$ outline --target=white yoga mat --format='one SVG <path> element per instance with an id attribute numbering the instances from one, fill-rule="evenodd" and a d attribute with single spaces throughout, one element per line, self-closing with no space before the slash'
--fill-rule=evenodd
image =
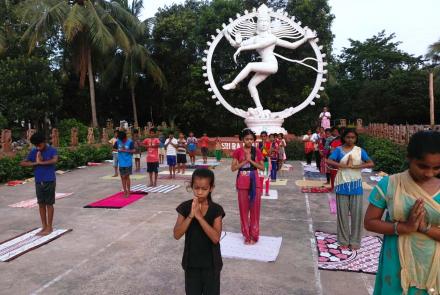
<path id="1" fill-rule="evenodd" d="M 222 257 L 226 258 L 239 259 L 254 260 L 264 262 L 271 262 L 276 261 L 277 257 L 279 253 L 282 241 L 282 237 L 276 237 L 260 236 L 259 240 L 256 244 L 252 245 L 245 245 L 243 237 L 241 233 L 222 232 L 222 238 L 220 243 L 221 249 Z"/>
<path id="2" fill-rule="evenodd" d="M 269 190 L 269 196 L 266 196 L 264 191 L 263 193 L 262 198 L 263 199 L 273 200 L 278 199 L 278 191 L 276 190 Z"/>
<path id="3" fill-rule="evenodd" d="M 303 169 L 305 171 L 313 172 L 317 173 L 321 173 L 320 172 L 316 167 L 315 165 L 314 167 L 308 166 L 304 166 Z"/>
<path id="4" fill-rule="evenodd" d="M 70 229 L 58 229 L 54 230 L 51 234 L 44 236 L 39 236 L 35 235 L 42 229 L 39 228 L 26 233 L 7 241 L 0 244 L 0 261 L 5 262 L 12 260 L 21 255 L 48 243 L 53 240 L 72 230 Z"/>

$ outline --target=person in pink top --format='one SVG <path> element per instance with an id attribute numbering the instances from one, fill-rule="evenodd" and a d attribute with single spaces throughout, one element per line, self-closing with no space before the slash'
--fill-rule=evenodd
<path id="1" fill-rule="evenodd" d="M 263 178 L 259 177 L 258 170 L 264 170 L 264 159 L 260 150 L 254 146 L 256 135 L 252 130 L 246 128 L 240 133 L 240 138 L 243 142 L 242 146 L 234 151 L 231 169 L 233 172 L 238 170 L 236 184 L 236 188 L 238 192 L 238 202 L 240 214 L 241 230 L 244 237 L 244 243 L 247 245 L 252 245 L 258 242 L 259 238 L 259 225 L 262 188 Z"/>
<path id="2" fill-rule="evenodd" d="M 149 186 L 155 187 L 157 184 L 158 173 L 159 167 L 159 152 L 160 140 L 155 137 L 156 130 L 153 127 L 150 131 L 150 136 L 143 141 L 143 145 L 147 148 L 147 155 L 146 159 L 147 163 L 147 172 L 149 173 L 149 177 L 150 181 Z"/>
<path id="3" fill-rule="evenodd" d="M 208 151 L 209 143 L 209 138 L 207 135 L 207 133 L 204 133 L 202 138 L 199 141 L 199 146 L 201 147 L 201 151 L 203 159 L 204 164 L 207 164 Z"/>

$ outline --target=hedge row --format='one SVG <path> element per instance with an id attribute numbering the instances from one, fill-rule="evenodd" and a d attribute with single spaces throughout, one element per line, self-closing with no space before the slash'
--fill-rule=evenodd
<path id="1" fill-rule="evenodd" d="M 389 174 L 399 173 L 407 168 L 406 159 L 406 150 L 405 146 L 398 145 L 389 140 L 385 139 L 377 138 L 363 134 L 360 134 L 358 145 L 366 150 L 369 155 L 375 163 L 374 170 L 383 171 Z M 305 160 L 304 145 L 302 141 L 298 140 L 293 140 L 288 143 L 286 149 L 286 153 L 289 160 Z"/>
<path id="2" fill-rule="evenodd" d="M 110 146 L 98 146 L 82 145 L 75 149 L 65 148 L 59 148 L 58 150 L 59 160 L 57 164 L 57 169 L 64 170 L 72 169 L 77 167 L 86 165 L 89 162 L 101 162 L 108 159 L 111 159 L 112 155 L 112 151 Z M 13 157 L 5 157 L 0 159 L 0 184 L 12 180 L 22 180 L 33 176 L 32 168 L 26 167 L 22 167 L 18 164 L 26 157 L 26 153 L 21 153 Z"/>

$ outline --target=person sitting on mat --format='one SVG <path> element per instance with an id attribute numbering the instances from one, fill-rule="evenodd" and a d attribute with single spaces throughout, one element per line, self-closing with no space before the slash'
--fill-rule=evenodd
<path id="1" fill-rule="evenodd" d="M 233 154 L 233 158 L 231 168 L 232 172 L 237 171 L 236 188 L 238 192 L 238 202 L 240 214 L 241 228 L 245 245 L 252 245 L 258 242 L 259 238 L 259 224 L 262 189 L 262 180 L 259 176 L 258 170 L 264 170 L 264 161 L 260 150 L 253 146 L 256 139 L 255 133 L 250 129 L 247 128 L 241 131 L 240 138 L 243 143 L 243 147 L 236 149 Z"/>
<path id="2" fill-rule="evenodd" d="M 215 186 L 215 180 L 214 173 L 208 169 L 196 169 L 192 175 L 190 186 L 194 194 L 193 198 L 180 204 L 176 209 L 178 215 L 176 223 L 174 227 L 174 237 L 177 241 L 185 234 L 185 243 L 182 261 L 182 266 L 185 272 L 185 291 L 187 295 L 220 295 L 220 273 L 223 265 L 220 250 L 220 241 L 222 229 L 222 221 L 225 216 L 225 212 L 221 206 L 213 202 L 212 197 L 212 192 Z"/>
<path id="3" fill-rule="evenodd" d="M 40 133 L 36 133 L 31 136 L 30 141 L 35 147 L 31 150 L 26 159 L 19 164 L 24 167 L 33 167 L 34 169 L 36 194 L 39 206 L 39 210 L 42 226 L 42 230 L 36 234 L 42 236 L 50 234 L 53 230 L 54 205 L 55 201 L 56 177 L 56 169 L 55 165 L 58 160 L 57 150 L 51 146 L 47 144 L 44 135 Z"/>
<path id="4" fill-rule="evenodd" d="M 124 193 L 124 197 L 128 197 L 130 193 L 131 182 L 130 177 L 132 173 L 132 159 L 135 152 L 134 144 L 132 140 L 127 138 L 127 134 L 123 131 L 119 131 L 118 139 L 113 148 L 118 150 L 119 172 L 120 173 L 122 185 Z"/>

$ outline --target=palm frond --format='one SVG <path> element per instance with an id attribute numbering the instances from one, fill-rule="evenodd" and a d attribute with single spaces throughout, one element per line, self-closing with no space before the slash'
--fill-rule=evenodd
<path id="1" fill-rule="evenodd" d="M 76 37 L 78 33 L 85 30 L 86 28 L 87 20 L 85 16 L 86 8 L 83 6 L 76 4 L 71 8 L 65 20 L 63 25 L 66 38 L 69 43 Z"/>
<path id="2" fill-rule="evenodd" d="M 69 7 L 66 1 L 42 0 L 38 1 L 34 0 L 28 0 L 23 3 L 21 13 L 23 20 L 22 22 L 29 25 L 20 40 L 28 42 L 29 53 L 34 49 L 39 41 L 47 38 L 47 33 L 53 30 L 58 25 L 63 23 L 70 8 Z"/>
<path id="3" fill-rule="evenodd" d="M 91 43 L 93 47 L 105 52 L 113 48 L 115 44 L 115 40 L 114 35 L 110 32 L 108 27 L 105 23 L 104 19 L 105 17 L 100 16 L 97 12 L 100 8 L 99 6 L 95 7 L 94 5 L 90 5 L 86 11 L 87 15 L 86 19 L 88 20 L 88 33 Z"/>

